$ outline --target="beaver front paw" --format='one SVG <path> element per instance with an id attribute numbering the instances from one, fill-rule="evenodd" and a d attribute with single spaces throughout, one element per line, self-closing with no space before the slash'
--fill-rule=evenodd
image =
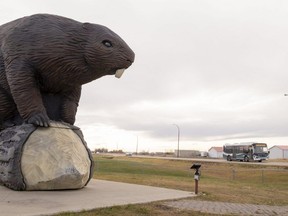
<path id="1" fill-rule="evenodd" d="M 38 113 L 33 115 L 27 120 L 27 124 L 28 123 L 35 125 L 35 126 L 48 127 L 50 126 L 50 120 L 46 114 L 40 113 Z"/>

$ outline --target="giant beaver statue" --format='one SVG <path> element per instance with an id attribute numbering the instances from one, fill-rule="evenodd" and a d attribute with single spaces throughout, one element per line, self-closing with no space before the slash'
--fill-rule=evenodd
<path id="1" fill-rule="evenodd" d="M 119 78 L 125 69 L 126 69 L 134 62 L 134 53 L 124 41 L 116 34 L 105 26 L 87 23 L 81 23 L 77 21 L 59 16 L 46 14 L 38 14 L 30 16 L 24 17 L 0 26 L 0 120 L 4 129 L 5 124 L 10 126 L 18 122 L 24 121 L 39 126 L 49 127 L 50 120 L 63 121 L 73 125 L 75 121 L 76 112 L 81 93 L 81 85 L 87 83 L 106 75 L 114 75 Z"/>

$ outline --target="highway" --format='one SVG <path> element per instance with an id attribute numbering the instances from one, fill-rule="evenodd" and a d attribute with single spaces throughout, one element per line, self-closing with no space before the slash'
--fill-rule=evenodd
<path id="1" fill-rule="evenodd" d="M 204 158 L 185 158 L 169 157 L 151 156 L 141 155 L 137 155 L 133 154 L 132 157 L 147 158 L 154 158 L 166 160 L 180 160 L 184 161 L 201 162 L 205 162 L 224 163 L 230 163 L 247 164 L 263 166 L 283 166 L 288 167 L 288 160 L 287 162 L 279 161 L 271 160 L 273 161 L 266 160 L 268 161 L 256 162 L 251 162 L 227 161 L 223 159 Z M 109 154 L 100 154 L 103 155 L 111 155 L 116 157 L 119 156 L 125 156 L 125 154 L 111 154 L 107 153 Z"/>
<path id="2" fill-rule="evenodd" d="M 287 162 L 269 161 L 270 160 L 259 162 L 249 162 L 233 161 L 229 161 L 222 159 L 204 158 L 185 158 L 167 157 L 163 157 L 147 156 L 133 155 L 133 157 L 140 157 L 155 158 L 171 160 L 181 160 L 197 162 L 207 162 L 224 163 L 236 163 L 241 164 L 245 163 L 246 164 L 250 164 L 264 166 L 287 166 L 288 168 L 288 160 Z"/>

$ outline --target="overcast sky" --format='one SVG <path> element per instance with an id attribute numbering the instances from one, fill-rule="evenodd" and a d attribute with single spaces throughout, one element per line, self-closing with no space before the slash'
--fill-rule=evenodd
<path id="1" fill-rule="evenodd" d="M 84 86 L 78 111 L 76 125 L 81 127 L 90 148 L 122 149 L 126 151 L 135 151 L 138 137 L 138 151 L 170 151 L 177 148 L 177 128 L 174 123 L 180 127 L 180 149 L 192 149 L 207 150 L 212 146 L 221 146 L 226 143 L 245 142 L 265 142 L 271 147 L 277 144 L 288 145 L 288 97 L 283 97 L 288 91 L 288 1 L 261 0 L 115 0 L 10 0 L 1 5 L 0 21 L 1 25 L 17 18 L 37 13 L 49 13 L 68 17 L 83 22 L 89 22 L 105 25 L 122 37 L 136 53 L 135 63 L 125 72 L 121 79 L 117 79 L 113 76 L 106 76 Z"/>

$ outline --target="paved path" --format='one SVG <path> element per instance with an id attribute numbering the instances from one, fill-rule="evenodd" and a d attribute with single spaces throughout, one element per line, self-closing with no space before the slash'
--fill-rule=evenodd
<path id="1" fill-rule="evenodd" d="M 196 196 L 190 192 L 169 189 L 154 187 L 139 185 L 92 179 L 89 183 L 88 186 L 80 190 L 52 191 L 13 191 L 0 185 L 0 216 L 28 216 L 49 215 L 65 211 L 72 211 L 76 212 L 79 211 L 111 206 L 131 204 L 142 203 L 164 200 L 184 198 Z"/>
<path id="2" fill-rule="evenodd" d="M 164 205 L 180 209 L 190 210 L 203 212 L 208 213 L 213 213 L 218 215 L 225 214 L 230 214 L 250 216 L 254 215 L 259 216 L 288 216 L 288 206 L 271 206 L 263 205 L 243 204 L 231 203 L 219 202 L 203 201 L 193 200 L 189 200 L 169 201 L 164 203 Z"/>

